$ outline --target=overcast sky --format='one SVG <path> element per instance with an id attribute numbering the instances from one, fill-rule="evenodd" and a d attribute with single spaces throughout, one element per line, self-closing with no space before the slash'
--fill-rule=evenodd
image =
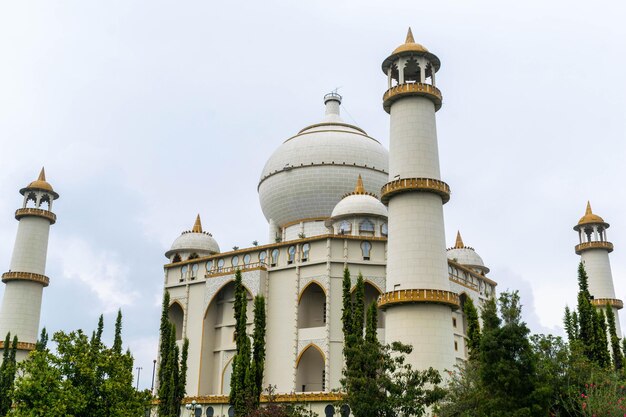
<path id="1" fill-rule="evenodd" d="M 268 239 L 267 224 L 259 207 L 256 187 L 264 163 L 281 142 L 323 116 L 323 95 L 337 87 L 344 97 L 342 113 L 345 120 L 357 124 L 388 147 L 389 118 L 380 105 L 387 82 L 380 65 L 412 27 L 415 38 L 443 61 L 437 79 L 445 104 L 437 114 L 442 177 L 452 187 L 452 200 L 445 206 L 446 236 L 450 247 L 459 228 L 467 245 L 473 246 L 489 266 L 500 290 L 520 289 L 526 320 L 533 331 L 561 334 L 563 307 L 575 304 L 577 257 L 573 251 L 578 238 L 573 229 L 590 198 L 594 211 L 611 224 L 607 237 L 616 245 L 610 259 L 618 298 L 626 299 L 626 192 L 624 187 L 626 146 L 626 6 L 616 1 L 340 1 L 77 1 L 7 1 L 0 3 L 0 269 L 8 270 L 17 226 L 13 215 L 22 202 L 18 190 L 34 180 L 44 164 L 49 181 L 61 195 L 54 208 L 59 220 L 51 231 L 47 271 L 52 283 L 45 289 L 41 323 L 50 330 L 94 329 L 99 314 L 104 313 L 109 339 L 116 309 L 123 308 L 126 340 L 143 370 L 139 386 L 150 387 L 152 360 L 156 355 L 165 252 L 182 231 L 191 228 L 197 212 L 223 250 Z"/>

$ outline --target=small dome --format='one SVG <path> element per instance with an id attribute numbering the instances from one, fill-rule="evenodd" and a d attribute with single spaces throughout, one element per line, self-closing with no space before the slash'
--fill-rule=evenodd
<path id="1" fill-rule="evenodd" d="M 429 51 L 424 46 L 420 44 L 415 42 L 413 36 L 411 29 L 409 28 L 406 39 L 405 43 L 401 45 L 394 50 L 392 54 L 395 54 L 408 51 L 425 53 Z"/>
<path id="2" fill-rule="evenodd" d="M 26 191 L 31 190 L 40 190 L 48 192 L 54 196 L 54 199 L 58 198 L 58 194 L 54 191 L 52 186 L 46 180 L 45 174 L 45 170 L 42 166 L 39 176 L 37 180 L 33 181 L 26 187 L 20 190 L 20 194 L 25 194 Z"/>
<path id="3" fill-rule="evenodd" d="M 384 205 L 375 195 L 365 192 L 361 176 L 359 175 L 355 191 L 345 196 L 334 208 L 330 217 L 334 220 L 340 218 L 358 215 L 374 216 L 387 218 L 388 214 L 387 209 Z"/>
<path id="4" fill-rule="evenodd" d="M 604 224 L 608 228 L 608 224 L 599 216 L 593 213 L 589 202 L 588 201 L 585 214 L 579 221 L 577 225 L 578 226 L 580 226 L 586 224 L 599 224 L 597 223 Z"/>
<path id="5" fill-rule="evenodd" d="M 475 252 L 474 248 L 464 245 L 459 231 L 457 233 L 457 239 L 454 247 L 447 249 L 447 258 L 456 262 L 464 266 L 477 269 L 482 272 L 488 273 L 490 269 L 486 267 L 481 257 Z"/>
<path id="6" fill-rule="evenodd" d="M 186 252 L 191 253 L 196 253 L 200 256 L 210 255 L 220 252 L 220 249 L 216 241 L 209 232 L 203 232 L 200 220 L 199 214 L 192 230 L 183 232 L 173 243 L 170 249 L 164 254 L 168 259 L 175 253 L 182 253 Z"/>

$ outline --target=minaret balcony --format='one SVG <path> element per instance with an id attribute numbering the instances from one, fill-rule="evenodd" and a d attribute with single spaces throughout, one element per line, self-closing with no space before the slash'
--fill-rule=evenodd
<path id="1" fill-rule="evenodd" d="M 10 281 L 21 280 L 30 281 L 35 282 L 41 284 L 46 288 L 49 284 L 49 279 L 47 276 L 40 274 L 28 272 L 21 272 L 12 271 L 2 274 L 2 282 L 6 283 Z"/>
<path id="2" fill-rule="evenodd" d="M 395 304 L 420 303 L 432 303 L 448 305 L 454 309 L 460 308 L 460 299 L 457 293 L 445 290 L 427 289 L 410 289 L 406 290 L 398 290 L 382 294 L 378 299 L 378 307 L 383 309 Z"/>
<path id="3" fill-rule="evenodd" d="M 608 251 L 609 253 L 613 251 L 613 245 L 611 242 L 603 241 L 596 241 L 592 242 L 586 242 L 579 244 L 575 246 L 575 250 L 576 254 L 580 255 L 584 251 L 594 249 L 603 249 Z"/>
<path id="4" fill-rule="evenodd" d="M 438 111 L 442 105 L 442 93 L 438 88 L 430 84 L 415 82 L 417 83 L 403 83 L 390 88 L 384 93 L 383 100 L 383 104 L 384 110 L 388 113 L 390 112 L 391 106 L 395 101 L 403 97 L 410 96 L 421 96 L 429 98 L 435 104 L 435 111 Z"/>
<path id="5" fill-rule="evenodd" d="M 444 182 L 440 180 L 429 178 L 405 178 L 389 182 L 382 187 L 381 192 L 381 200 L 384 204 L 388 204 L 390 198 L 394 195 L 406 192 L 429 192 L 437 194 L 441 196 L 443 204 L 447 203 L 450 199 L 450 187 Z"/>
<path id="6" fill-rule="evenodd" d="M 54 224 L 56 221 L 56 215 L 50 211 L 37 208 L 21 208 L 15 211 L 15 217 L 18 221 L 23 217 L 31 216 L 40 217 L 44 218 L 50 221 L 50 224 Z"/>
<path id="7" fill-rule="evenodd" d="M 17 349 L 20 350 L 25 350 L 30 351 L 35 350 L 36 346 L 36 344 L 35 343 L 23 342 L 18 341 L 17 345 Z M 0 349 L 4 349 L 4 341 L 0 341 Z M 12 346 L 12 342 L 11 341 L 10 346 Z"/>
<path id="8" fill-rule="evenodd" d="M 623 308 L 623 301 L 618 299 L 604 298 L 596 298 L 591 300 L 591 303 L 595 306 L 599 308 L 604 308 L 608 305 L 619 310 Z"/>

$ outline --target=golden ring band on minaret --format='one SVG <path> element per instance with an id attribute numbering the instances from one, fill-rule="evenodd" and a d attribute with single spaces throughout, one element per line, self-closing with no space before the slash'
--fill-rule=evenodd
<path id="1" fill-rule="evenodd" d="M 584 251 L 594 249 L 603 249 L 608 251 L 609 253 L 613 251 L 614 248 L 612 242 L 602 241 L 595 241 L 591 242 L 586 242 L 579 244 L 575 246 L 575 250 L 576 254 L 580 255 Z"/>
<path id="2" fill-rule="evenodd" d="M 2 276 L 2 282 L 15 281 L 17 280 L 30 281 L 42 284 L 44 287 L 48 287 L 50 279 L 45 275 L 29 272 L 10 271 L 12 272 L 5 272 Z"/>
<path id="3" fill-rule="evenodd" d="M 17 345 L 17 349 L 20 350 L 26 350 L 30 351 L 35 350 L 37 344 L 33 343 L 25 342 L 20 342 L 18 341 Z M 0 349 L 4 349 L 4 341 L 0 341 Z M 13 346 L 12 342 L 8 345 Z"/>
<path id="4" fill-rule="evenodd" d="M 21 208 L 16 210 L 15 215 L 15 219 L 19 220 L 23 217 L 31 216 L 44 218 L 50 221 L 51 225 L 56 223 L 56 216 L 53 212 L 41 209 L 35 208 Z"/>
<path id="5" fill-rule="evenodd" d="M 615 308 L 619 310 L 623 308 L 623 301 L 618 299 L 606 298 L 595 298 L 591 300 L 591 304 L 597 307 L 603 308 L 607 306 L 607 304 L 610 306 Z"/>
<path id="6" fill-rule="evenodd" d="M 451 291 L 432 289 L 409 289 L 405 290 L 398 290 L 382 294 L 378 299 L 378 307 L 384 309 L 395 304 L 422 303 L 431 303 L 448 305 L 454 309 L 460 308 L 460 300 L 459 295 Z"/>
<path id="7" fill-rule="evenodd" d="M 397 194 L 408 192 L 429 192 L 437 194 L 441 196 L 443 204 L 447 203 L 450 199 L 450 188 L 447 183 L 440 180 L 429 178 L 405 178 L 388 182 L 381 188 L 381 200 L 384 204 L 388 204 L 390 197 Z"/>
<path id="8" fill-rule="evenodd" d="M 429 84 L 414 82 L 416 83 L 406 83 L 397 85 L 389 89 L 384 93 L 383 100 L 383 107 L 386 112 L 390 114 L 391 105 L 398 99 L 409 96 L 422 96 L 430 99 L 435 104 L 435 111 L 438 111 L 442 106 L 442 93 L 438 88 Z"/>

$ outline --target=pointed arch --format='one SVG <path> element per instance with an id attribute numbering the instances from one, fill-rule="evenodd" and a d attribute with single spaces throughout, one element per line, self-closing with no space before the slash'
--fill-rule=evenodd
<path id="1" fill-rule="evenodd" d="M 326 302 L 327 296 L 326 291 L 322 285 L 316 281 L 311 281 L 303 290 L 299 296 L 298 305 L 298 329 L 304 328 L 323 327 L 326 323 Z"/>
<path id="2" fill-rule="evenodd" d="M 176 300 L 169 304 L 171 305 L 168 308 L 168 318 L 170 323 L 174 324 L 176 333 L 176 340 L 181 340 L 183 337 L 183 333 L 184 319 L 185 311 L 182 305 L 179 301 Z"/>
<path id="3" fill-rule="evenodd" d="M 326 361 L 326 357 L 323 351 L 315 343 L 309 343 L 300 353 L 296 361 L 296 383 L 295 392 L 316 392 L 325 391 L 325 383 L 326 375 L 325 371 Z"/>

